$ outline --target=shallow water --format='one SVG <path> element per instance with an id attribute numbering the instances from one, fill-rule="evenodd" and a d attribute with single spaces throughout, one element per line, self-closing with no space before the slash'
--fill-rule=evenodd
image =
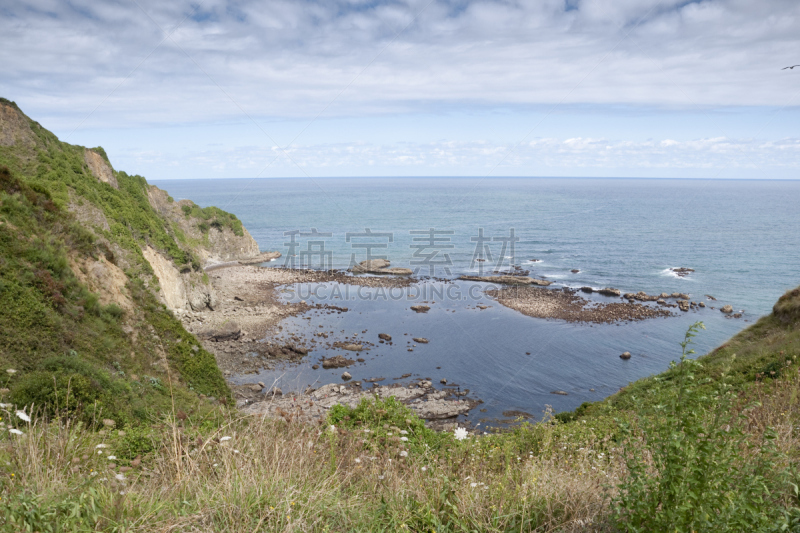
<path id="1" fill-rule="evenodd" d="M 784 291 L 800 284 L 800 218 L 796 210 L 800 181 L 659 180 L 415 178 L 411 179 L 237 180 L 202 180 L 157 182 L 175 198 L 190 198 L 200 205 L 215 205 L 236 213 L 264 250 L 279 250 L 286 256 L 272 264 L 298 263 L 304 250 L 331 252 L 325 265 L 317 264 L 320 256 L 311 254 L 311 266 L 343 268 L 366 258 L 364 249 L 352 244 L 383 243 L 386 248 L 373 248 L 372 255 L 386 255 L 394 266 L 420 268 L 419 275 L 431 274 L 430 264 L 419 264 L 420 258 L 435 252 L 433 275 L 447 278 L 519 264 L 559 286 L 613 286 L 623 291 L 688 292 L 698 302 L 706 293 L 718 297 L 717 307 L 728 302 L 745 313 L 743 319 L 725 319 L 719 311 L 707 309 L 670 318 L 617 325 L 588 325 L 530 318 L 490 301 L 490 309 L 477 310 L 468 289 L 480 284 L 452 283 L 467 299 L 440 298 L 428 314 L 417 314 L 408 309 L 414 302 L 381 298 L 364 290 L 342 305 L 328 296 L 309 297 L 297 287 L 292 298 L 347 306 L 348 313 L 292 318 L 285 322 L 284 331 L 344 331 L 349 335 L 367 329 L 364 338 L 375 343 L 379 332 L 392 334 L 396 343 L 370 350 L 364 363 L 348 369 L 355 379 L 383 376 L 390 379 L 409 372 L 420 377 L 443 378 L 470 390 L 470 396 L 483 399 L 486 414 L 474 412 L 470 417 L 499 416 L 504 410 L 519 409 L 538 415 L 548 403 L 558 410 L 572 409 L 584 401 L 601 399 L 631 381 L 664 370 L 679 354 L 684 330 L 696 320 L 703 320 L 708 328 L 697 339 L 699 354 L 717 345 L 766 312 Z M 324 354 L 320 350 L 298 366 L 258 376 L 267 383 L 279 376 L 283 388 L 339 381 L 342 370 L 314 371 L 310 367 Z M 518 236 L 513 253 L 500 240 L 483 242 L 492 256 L 486 263 L 473 262 L 479 228 L 488 237 Z M 453 233 L 436 235 L 447 248 L 414 248 L 427 236 L 410 231 L 431 229 Z M 292 229 L 309 233 L 313 227 L 332 236 L 295 236 L 297 259 L 289 256 Z M 404 335 L 427 337 L 431 342 L 408 353 Z M 668 268 L 683 266 L 697 270 L 686 278 L 678 278 Z M 392 235 L 379 237 L 349 236 L 367 229 Z M 618 359 L 623 350 L 634 354 L 629 362 Z M 553 390 L 567 391 L 569 396 L 552 395 Z"/>

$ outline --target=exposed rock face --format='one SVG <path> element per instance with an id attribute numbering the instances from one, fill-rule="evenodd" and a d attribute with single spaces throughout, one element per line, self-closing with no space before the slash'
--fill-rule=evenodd
<path id="1" fill-rule="evenodd" d="M 204 284 L 200 276 L 195 273 L 181 274 L 170 260 L 149 246 L 142 250 L 144 256 L 150 264 L 159 281 L 160 289 L 158 296 L 167 307 L 172 310 L 182 310 L 191 309 L 195 311 L 200 311 L 207 308 L 213 309 L 216 305 L 217 298 L 214 289 L 209 285 Z"/>
<path id="2" fill-rule="evenodd" d="M 466 281 L 483 282 L 513 285 L 529 285 L 548 286 L 552 283 L 550 281 L 535 279 L 530 277 L 509 275 L 487 276 L 477 276 L 461 275 L 458 279 Z"/>
<path id="3" fill-rule="evenodd" d="M 238 236 L 228 227 L 219 228 L 211 226 L 205 233 L 201 227 L 203 220 L 191 216 L 187 217 L 183 210 L 184 205 L 191 207 L 195 204 L 188 200 L 175 201 L 171 200 L 167 192 L 151 185 L 148 189 L 148 199 L 151 206 L 161 215 L 177 224 L 187 237 L 196 241 L 207 243 L 196 250 L 204 266 L 212 264 L 233 261 L 248 261 L 265 262 L 275 257 L 273 252 L 270 256 L 263 257 L 256 242 L 244 227 L 242 236 Z"/>
<path id="4" fill-rule="evenodd" d="M 0 102 L 0 146 L 26 145 L 33 147 L 36 143 L 36 137 L 27 118 L 13 105 Z"/>
<path id="5" fill-rule="evenodd" d="M 349 271 L 356 273 L 364 273 L 384 275 L 410 275 L 413 273 L 411 269 L 396 267 L 390 267 L 390 261 L 385 259 L 375 259 L 371 260 L 365 260 L 350 268 Z"/>
<path id="6" fill-rule="evenodd" d="M 114 303 L 127 312 L 132 312 L 134 308 L 127 286 L 128 278 L 121 268 L 101 258 L 96 261 L 91 261 L 87 258 L 73 259 L 70 262 L 71 269 L 79 280 L 86 285 L 88 289 L 97 294 L 101 303 L 105 305 Z"/>
<path id="7" fill-rule="evenodd" d="M 84 154 L 84 159 L 91 172 L 99 181 L 110 185 L 117 190 L 119 187 L 118 183 L 111 167 L 101 155 L 94 151 L 89 149 L 85 149 Z"/>

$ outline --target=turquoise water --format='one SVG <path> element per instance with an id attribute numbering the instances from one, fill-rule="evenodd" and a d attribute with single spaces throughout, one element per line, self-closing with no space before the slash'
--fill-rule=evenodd
<path id="1" fill-rule="evenodd" d="M 474 299 L 445 298 L 427 315 L 409 315 L 407 301 L 355 298 L 347 314 L 312 317 L 313 326 L 324 323 L 352 333 L 366 329 L 376 334 L 394 323 L 414 336 L 428 336 L 432 343 L 408 353 L 404 345 L 373 350 L 366 363 L 350 369 L 355 379 L 412 372 L 423 377 L 447 377 L 486 401 L 487 415 L 514 408 L 538 413 L 549 403 L 558 410 L 574 408 L 583 401 L 599 399 L 637 378 L 663 370 L 678 354 L 682 332 L 695 320 L 704 320 L 708 329 L 698 338 L 698 352 L 711 349 L 766 312 L 783 292 L 800 284 L 800 181 L 469 178 L 352 179 L 175 180 L 155 182 L 177 199 L 190 198 L 201 206 L 215 205 L 238 215 L 263 250 L 280 250 L 285 256 L 272 265 L 309 263 L 313 267 L 344 268 L 367 257 L 364 244 L 384 244 L 371 250 L 372 256 L 388 256 L 393 265 L 418 269 L 418 274 L 445 278 L 518 265 L 561 286 L 617 287 L 624 292 L 687 292 L 698 302 L 706 293 L 744 313 L 742 319 L 725 319 L 720 312 L 707 309 L 671 318 L 619 325 L 590 326 L 529 318 L 494 304 L 489 310 L 476 310 Z M 336 381 L 340 372 L 310 370 L 315 358 L 298 367 L 263 376 L 300 384 Z M 668 270 L 676 266 L 696 269 L 690 276 L 681 279 Z M 310 322 L 297 317 L 286 328 L 306 329 Z M 474 262 L 477 244 L 490 261 Z M 627 350 L 636 356 L 625 363 L 617 356 Z M 569 396 L 550 395 L 555 388 L 569 392 Z M 476 242 L 482 228 L 484 237 L 502 239 Z M 430 229 L 439 240 L 429 247 Z M 455 284 L 465 295 L 470 285 Z M 383 236 L 364 237 L 367 229 Z M 508 238 L 515 237 L 513 253 Z"/>

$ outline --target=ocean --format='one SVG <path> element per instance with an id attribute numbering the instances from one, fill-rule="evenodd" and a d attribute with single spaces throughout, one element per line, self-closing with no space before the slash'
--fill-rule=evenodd
<path id="1" fill-rule="evenodd" d="M 768 312 L 781 293 L 800 284 L 800 181 L 738 180 L 507 178 L 333 178 L 305 179 L 154 180 L 176 199 L 188 198 L 201 206 L 213 205 L 236 214 L 264 250 L 280 250 L 285 256 L 269 265 L 342 269 L 367 258 L 386 257 L 394 267 L 412 268 L 419 276 L 431 276 L 425 287 L 440 291 L 419 296 L 438 301 L 428 314 L 409 313 L 407 297 L 369 291 L 338 293 L 331 287 L 294 287 L 282 293 L 286 300 L 308 299 L 348 306 L 348 313 L 290 318 L 283 333 L 311 331 L 321 325 L 347 334 L 387 332 L 403 341 L 371 350 L 367 362 L 348 369 L 355 379 L 402 376 L 444 378 L 485 402 L 470 418 L 502 418 L 504 410 L 521 410 L 539 416 L 548 404 L 558 412 L 608 396 L 631 381 L 661 371 L 681 355 L 679 343 L 689 325 L 701 319 L 707 328 L 696 340 L 696 353 L 703 354 Z M 530 318 L 492 302 L 467 282 L 437 283 L 435 279 L 508 270 L 515 265 L 553 282 L 552 287 L 615 287 L 624 292 L 682 292 L 716 307 L 730 303 L 743 318 L 729 318 L 710 308 L 635 323 L 591 325 Z M 235 380 L 275 382 L 287 390 L 339 381 L 341 371 L 310 369 L 323 353 L 313 353 L 305 362 L 251 376 L 239 376 Z M 431 343 L 408 348 L 410 337 L 427 337 Z M 670 268 L 694 268 L 688 276 L 680 277 Z M 627 362 L 618 357 L 624 350 L 634 354 Z"/>

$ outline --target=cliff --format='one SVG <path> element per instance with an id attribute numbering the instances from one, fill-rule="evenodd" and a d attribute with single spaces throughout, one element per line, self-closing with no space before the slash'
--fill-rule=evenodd
<path id="1" fill-rule="evenodd" d="M 148 184 L 145 178 L 114 169 L 103 149 L 69 145 L 24 114 L 15 103 L 0 98 L 0 344 L 0 369 L 9 379 L 0 394 L 20 404 L 33 402 L 48 410 L 66 391 L 64 384 L 82 383 L 70 392 L 78 403 L 132 421 L 168 404 L 170 384 L 180 405 L 190 405 L 200 396 L 226 400 L 231 395 L 212 356 L 172 316 L 171 310 L 213 307 L 217 298 L 203 270 L 206 265 L 227 261 L 259 259 L 258 245 L 235 216 L 213 207 L 201 208 L 189 201 L 174 202 L 166 192 Z"/>

